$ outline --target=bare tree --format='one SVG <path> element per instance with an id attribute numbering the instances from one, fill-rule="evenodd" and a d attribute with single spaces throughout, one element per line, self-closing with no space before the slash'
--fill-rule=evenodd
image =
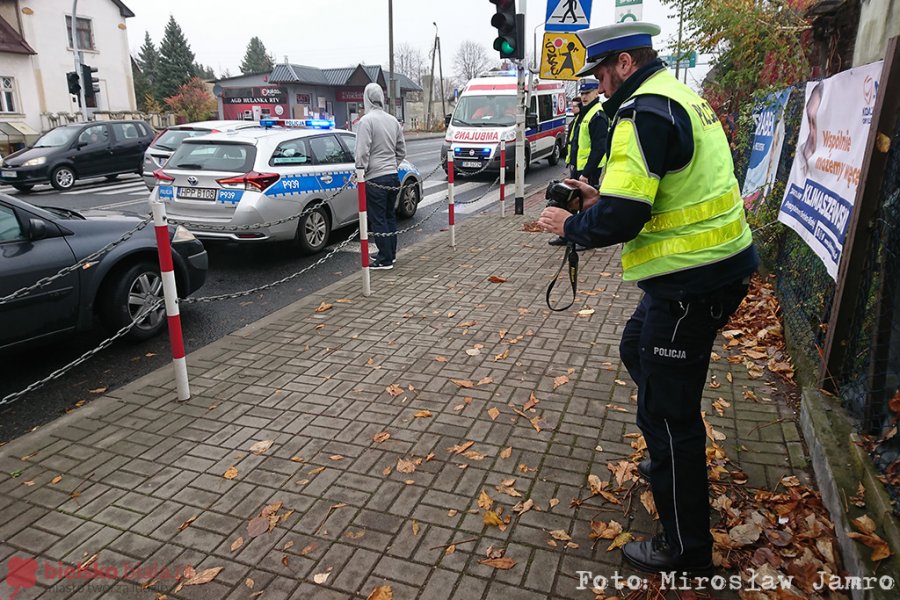
<path id="1" fill-rule="evenodd" d="M 454 58 L 454 63 L 457 75 L 463 83 L 467 82 L 471 79 L 478 76 L 491 66 L 492 62 L 488 57 L 486 49 L 481 45 L 475 42 L 467 40 L 461 44 Z"/>
<path id="2" fill-rule="evenodd" d="M 416 83 L 421 85 L 422 81 L 422 76 L 426 74 L 426 60 L 422 51 L 407 44 L 403 43 L 398 46 L 395 52 L 395 68 L 397 72 L 407 76 Z"/>

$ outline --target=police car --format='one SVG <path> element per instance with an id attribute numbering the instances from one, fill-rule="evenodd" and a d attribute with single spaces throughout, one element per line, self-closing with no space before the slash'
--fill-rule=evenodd
<path id="1" fill-rule="evenodd" d="M 305 253 L 319 252 L 327 245 L 331 230 L 358 223 L 358 198 L 356 185 L 348 181 L 355 172 L 355 133 L 333 129 L 333 122 L 319 119 L 287 120 L 260 120 L 260 127 L 217 133 L 186 139 L 162 168 L 153 173 L 157 184 L 151 196 L 165 201 L 169 219 L 184 223 L 199 239 L 250 242 L 292 240 Z M 397 215 L 401 220 L 412 217 L 422 196 L 421 175 L 411 163 L 402 161 L 399 172 L 402 188 L 398 197 Z M 241 227 L 280 220 L 302 212 L 304 216 L 275 226 L 245 229 Z"/>

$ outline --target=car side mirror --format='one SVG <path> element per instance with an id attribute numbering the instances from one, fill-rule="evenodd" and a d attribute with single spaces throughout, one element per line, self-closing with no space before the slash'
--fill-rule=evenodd
<path id="1" fill-rule="evenodd" d="M 45 221 L 37 218 L 31 218 L 29 221 L 29 239 L 34 241 L 44 239 L 50 236 L 50 232 Z"/>
<path id="2" fill-rule="evenodd" d="M 452 116 L 452 114 L 446 114 L 444 120 L 445 126 L 449 126 Z"/>
<path id="3" fill-rule="evenodd" d="M 74 147 L 77 151 L 84 147 L 88 145 L 88 143 L 83 141 L 77 141 Z"/>
<path id="4" fill-rule="evenodd" d="M 538 125 L 538 119 L 536 113 L 527 113 L 526 116 L 525 123 L 527 128 L 536 128 Z"/>

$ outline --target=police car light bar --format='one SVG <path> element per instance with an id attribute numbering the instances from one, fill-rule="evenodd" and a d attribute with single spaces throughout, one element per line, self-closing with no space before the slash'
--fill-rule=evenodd
<path id="1" fill-rule="evenodd" d="M 336 126 L 334 120 L 320 119 L 260 119 L 259 126 L 267 129 L 273 127 L 298 128 L 332 129 Z"/>

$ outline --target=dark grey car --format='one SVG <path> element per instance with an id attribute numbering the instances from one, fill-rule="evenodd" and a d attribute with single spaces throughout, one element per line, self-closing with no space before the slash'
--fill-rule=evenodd
<path id="1" fill-rule="evenodd" d="M 22 296 L 0 304 L 0 350 L 44 340 L 59 334 L 90 329 L 97 318 L 113 332 L 131 323 L 141 310 L 163 296 L 153 224 L 151 223 L 98 258 L 43 287 L 37 288 Z M 76 212 L 68 209 L 39 207 L 0 193 L 0 299 L 80 261 L 134 228 L 140 221 L 140 216 L 100 211 Z M 169 227 L 179 297 L 184 297 L 197 290 L 205 281 L 208 261 L 203 244 L 182 227 Z M 158 333 L 167 325 L 163 306 L 134 326 L 127 336 L 133 340 L 144 340 Z"/>

